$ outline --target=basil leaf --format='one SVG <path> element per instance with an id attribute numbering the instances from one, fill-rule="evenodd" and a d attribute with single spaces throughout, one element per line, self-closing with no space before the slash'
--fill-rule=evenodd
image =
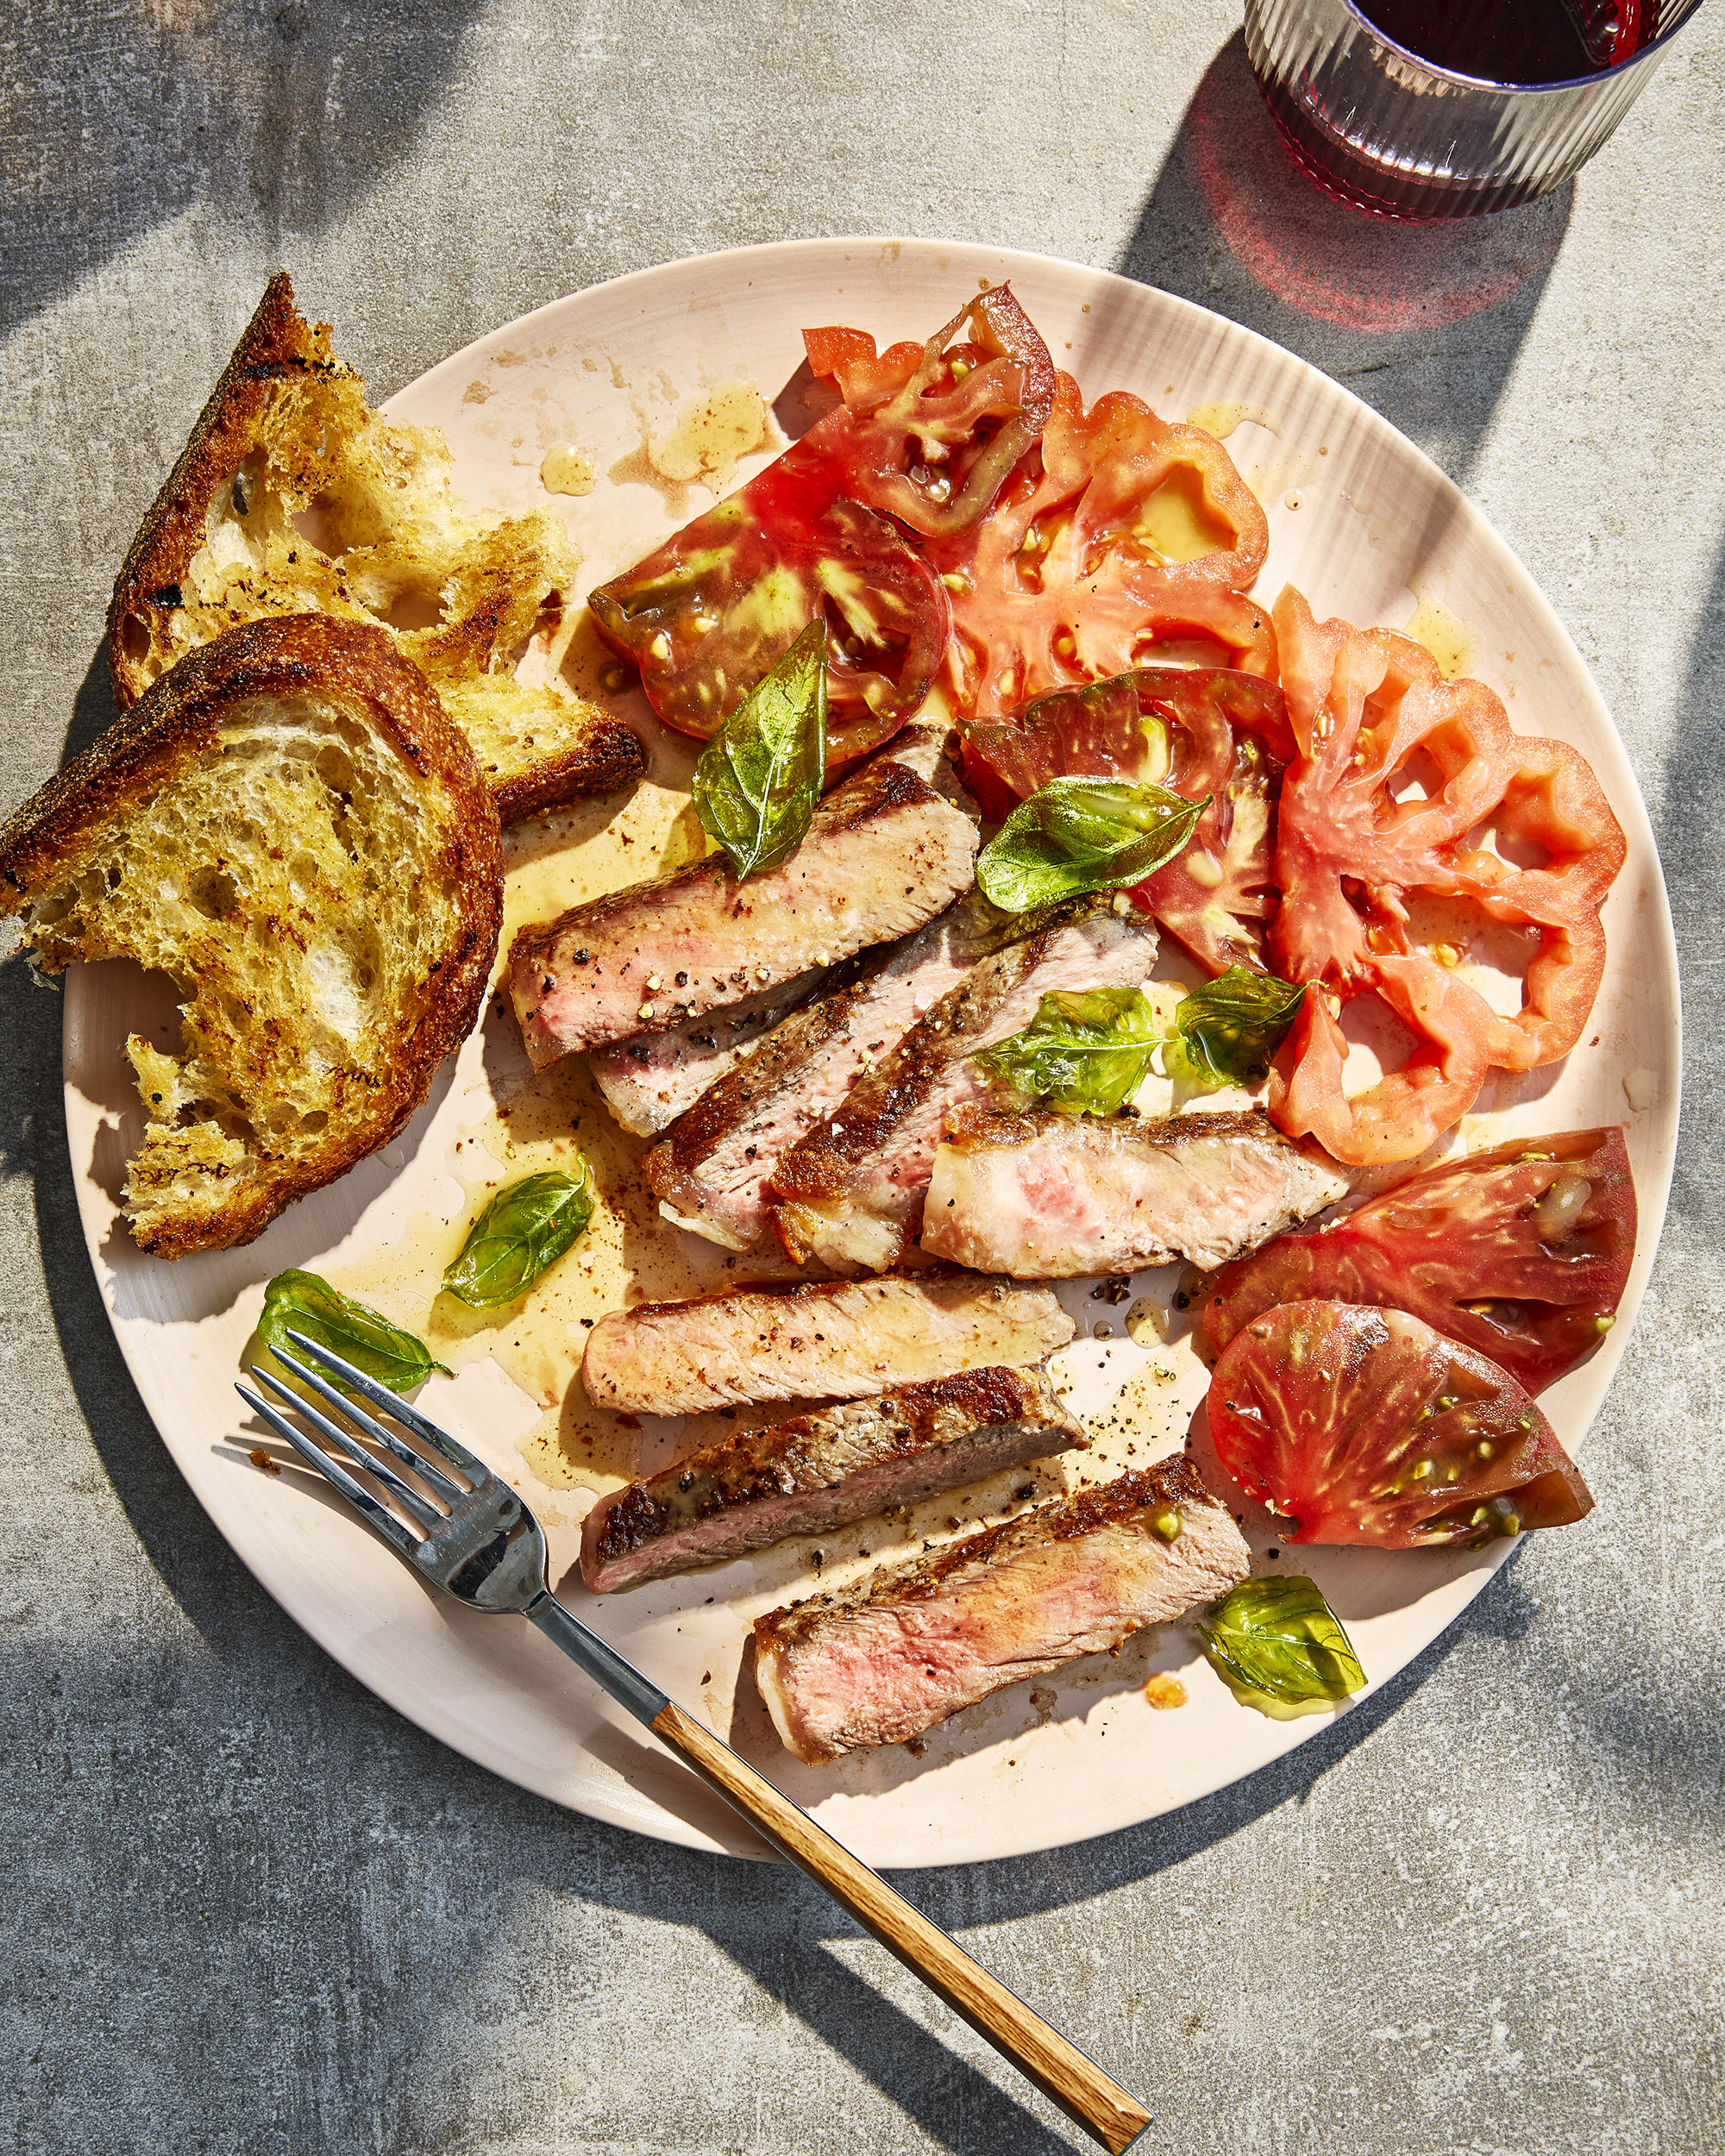
<path id="1" fill-rule="evenodd" d="M 1016 808 L 978 857 L 976 879 L 984 896 L 1002 911 L 1018 914 L 1076 896 L 1134 885 L 1183 849 L 1189 842 L 1210 796 L 1195 802 L 1157 786 L 1114 780 L 1067 776 L 1052 780 Z"/>
<path id="2" fill-rule="evenodd" d="M 700 824 L 730 856 L 739 878 L 781 862 L 805 836 L 821 793 L 826 753 L 826 633 L 824 619 L 816 619 L 800 635 L 767 674 L 749 693 L 701 754 L 693 777 L 693 799 Z"/>
<path id="3" fill-rule="evenodd" d="M 1232 1688 L 1285 1704 L 1345 1698 L 1364 1688 L 1366 1677 L 1346 1632 L 1312 1580 L 1304 1576 L 1253 1577 L 1239 1585 L 1215 1607 L 1209 1624 L 1199 1623 L 1208 1659 Z"/>
<path id="4" fill-rule="evenodd" d="M 1140 988 L 1105 987 L 1085 992 L 1057 992 L 1044 994 L 1029 1027 L 977 1055 L 975 1060 L 1014 1090 L 1066 1113 L 1114 1114 L 1146 1079 L 1154 1050 L 1166 1037 L 1152 1007 Z"/>
<path id="5" fill-rule="evenodd" d="M 577 1240 L 590 1221 L 597 1200 L 585 1163 L 579 1175 L 558 1169 L 532 1175 L 497 1192 L 474 1222 L 461 1251 L 442 1275 L 442 1289 L 474 1308 L 490 1308 L 518 1299 Z"/>
<path id="6" fill-rule="evenodd" d="M 1236 966 L 1196 988 L 1182 1000 L 1175 1014 L 1179 1039 L 1164 1060 L 1169 1074 L 1208 1089 L 1237 1082 L 1254 1083 L 1267 1076 L 1273 1055 L 1302 1008 L 1307 989 L 1276 977 Z"/>
<path id="7" fill-rule="evenodd" d="M 318 1275 L 292 1269 L 275 1276 L 267 1283 L 255 1337 L 264 1350 L 298 1353 L 286 1336 L 289 1327 L 310 1337 L 396 1391 L 408 1391 L 435 1370 L 450 1374 L 417 1338 L 399 1328 L 379 1313 L 336 1289 Z"/>

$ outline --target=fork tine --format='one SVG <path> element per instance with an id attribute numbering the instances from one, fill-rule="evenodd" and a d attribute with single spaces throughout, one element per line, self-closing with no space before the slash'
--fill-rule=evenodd
<path id="1" fill-rule="evenodd" d="M 367 1452 L 349 1433 L 257 1365 L 251 1365 L 251 1376 L 307 1420 L 330 1443 L 371 1476 L 427 1532 L 442 1524 L 448 1516 L 409 1485 L 394 1470 Z"/>
<path id="2" fill-rule="evenodd" d="M 392 1417 L 414 1435 L 433 1447 L 448 1463 L 471 1478 L 477 1488 L 494 1478 L 487 1464 L 395 1393 L 308 1335 L 288 1327 L 287 1335 L 302 1352 Z"/>
<path id="3" fill-rule="evenodd" d="M 236 1390 L 252 1409 L 310 1465 L 328 1480 L 352 1504 L 368 1525 L 411 1563 L 417 1545 L 417 1538 L 341 1465 L 244 1383 L 236 1381 Z"/>
<path id="4" fill-rule="evenodd" d="M 274 1358 L 360 1430 L 423 1477 L 444 1501 L 450 1505 L 469 1494 L 436 1463 L 404 1442 L 398 1435 L 339 1392 L 314 1369 L 293 1356 L 272 1349 Z"/>

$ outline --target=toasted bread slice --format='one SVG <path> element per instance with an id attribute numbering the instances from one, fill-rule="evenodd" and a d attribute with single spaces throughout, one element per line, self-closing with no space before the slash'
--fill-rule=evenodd
<path id="1" fill-rule="evenodd" d="M 150 1120 L 127 1174 L 124 1211 L 141 1248 L 166 1257 L 249 1242 L 289 1203 L 329 1181 L 388 1140 L 426 1097 L 436 1067 L 473 1026 L 482 1001 L 502 918 L 500 837 L 495 805 L 468 744 L 419 674 L 379 630 L 306 616 L 246 624 L 191 654 L 0 828 L 0 910 L 22 917 L 24 938 L 51 971 L 75 959 L 127 958 L 169 975 L 185 997 L 183 1053 L 177 1058 L 135 1035 L 127 1045 Z"/>
<path id="2" fill-rule="evenodd" d="M 514 678 L 516 658 L 543 618 L 560 619 L 578 563 L 561 521 L 548 510 L 499 521 L 475 517 L 452 490 L 450 452 L 438 430 L 387 421 L 368 408 L 361 377 L 332 353 L 328 324 L 309 325 L 297 311 L 288 276 L 274 275 L 178 461 L 135 537 L 113 590 L 106 641 L 116 695 L 123 710 L 189 653 L 243 620 L 311 611 L 381 626 L 426 674 L 447 711 L 467 735 L 505 821 L 634 780 L 645 764 L 637 736 L 588 701 Z"/>

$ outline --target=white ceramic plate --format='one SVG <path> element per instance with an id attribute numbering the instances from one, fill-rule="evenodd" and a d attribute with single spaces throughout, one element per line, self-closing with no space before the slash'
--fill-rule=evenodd
<path id="1" fill-rule="evenodd" d="M 1675 950 L 1647 813 L 1611 720 L 1554 613 L 1476 508 L 1385 421 L 1302 360 L 1196 307 L 1111 274 L 1019 253 L 922 241 L 809 241 L 740 251 L 648 271 L 553 304 L 474 344 L 392 399 L 392 414 L 443 428 L 470 499 L 499 508 L 555 502 L 586 553 L 589 584 L 623 567 L 712 497 L 668 479 L 681 415 L 723 383 L 753 385 L 771 402 L 799 367 L 803 326 L 844 321 L 890 341 L 927 334 L 982 284 L 1006 279 L 1086 394 L 1127 387 L 1170 417 L 1204 405 L 1269 511 L 1273 544 L 1260 592 L 1296 581 L 1321 614 L 1407 626 L 1499 689 L 1521 730 L 1565 736 L 1590 759 L 1628 830 L 1629 859 L 1607 906 L 1610 960 L 1585 1049 L 1484 1100 L 1463 1139 L 1622 1121 L 1627 1125 L 1642 1228 L 1622 1323 L 1546 1401 L 1565 1443 L 1578 1451 L 1622 1351 L 1655 1250 L 1678 1131 L 1678 1036 Z M 65 1045 L 69 1137 L 90 1250 L 123 1354 L 176 1462 L 229 1543 L 285 1608 L 358 1678 L 426 1729 L 498 1772 L 581 1812 L 692 1846 L 760 1853 L 724 1809 L 523 1624 L 478 1618 L 431 1598 L 309 1480 L 259 1472 L 233 1382 L 267 1278 L 290 1264 L 329 1271 L 422 1331 L 438 1267 L 458 1244 L 477 1178 L 501 1172 L 474 1139 L 506 1151 L 492 1109 L 525 1075 L 511 1026 L 491 1016 L 400 1140 L 241 1250 L 166 1264 L 140 1257 L 116 1219 L 120 1175 L 140 1120 L 120 1043 L 170 1014 L 132 968 L 82 968 L 68 981 Z M 800 1545 L 598 1603 L 571 1581 L 574 1601 L 680 1701 L 712 1718 L 868 1861 L 888 1866 L 996 1858 L 1120 1828 L 1215 1790 L 1302 1742 L 1320 1720 L 1270 1721 L 1233 1703 L 1179 1626 L 1050 1683 L 1002 1694 L 933 1734 L 920 1758 L 896 1749 L 812 1771 L 776 1747 L 740 1658 L 751 1617 L 807 1587 L 809 1548 Z M 567 1486 L 573 1466 L 659 1464 L 685 1437 L 668 1426 L 599 1436 L 576 1415 L 552 1424 L 486 1350 L 547 1392 L 565 1375 L 547 1334 L 610 1305 L 619 1262 L 643 1253 L 651 1293 L 666 1293 L 687 1242 L 637 1206 L 583 1271 L 566 1259 L 537 1326 L 454 1342 L 460 1378 L 432 1381 L 424 1400 L 512 1476 L 546 1519 L 559 1570 L 571 1561 L 586 1496 Z M 1481 1589 L 1504 1550 L 1484 1554 L 1300 1552 L 1348 1625 L 1375 1687 L 1423 1649 Z M 679 844 L 674 787 L 688 757 L 660 736 L 652 786 L 633 804 L 586 810 L 518 844 L 514 917 L 647 872 Z M 1123 1311 L 1066 1290 L 1085 1337 L 1070 1354 L 1077 1405 L 1094 1413 L 1133 1377 L 1136 1416 L 1105 1438 L 1103 1463 L 1178 1444 L 1205 1382 L 1187 1342 L 1143 1349 L 1121 1339 Z M 574 444 L 599 475 L 586 497 L 547 496 L 538 477 L 546 451 Z M 826 1581 L 899 1545 L 881 1528 L 831 1539 Z M 578 1083 L 539 1115 L 586 1123 L 580 1143 L 617 1150 Z M 1004 1501 L 998 1487 L 912 1523 L 911 1545 Z M 1179 1671 L 1191 1696 L 1178 1711 L 1151 1711 L 1142 1689 L 1151 1670 Z M 601 660 L 577 648 L 571 665 L 598 680 Z M 1263 1515 L 1246 1514 L 1255 1548 L 1270 1544 Z"/>

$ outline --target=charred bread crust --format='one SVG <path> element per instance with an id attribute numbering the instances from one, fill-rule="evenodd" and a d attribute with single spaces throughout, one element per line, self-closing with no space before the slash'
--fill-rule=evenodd
<path id="1" fill-rule="evenodd" d="M 96 820 L 169 783 L 217 737 L 224 713 L 243 699 L 309 694 L 364 706 L 406 765 L 447 790 L 456 812 L 434 857 L 418 864 L 419 873 L 461 894 L 463 914 L 457 941 L 434 965 L 403 1019 L 388 1081 L 373 1091 L 362 1126 L 336 1133 L 323 1150 L 298 1161 L 272 1159 L 268 1176 L 236 1185 L 222 1213 L 204 1223 L 138 1239 L 145 1252 L 167 1258 L 251 1242 L 290 1204 L 332 1181 L 391 1139 L 424 1100 L 437 1068 L 473 1028 L 481 1007 L 502 923 L 502 857 L 498 814 L 466 737 L 448 718 L 430 686 L 381 630 L 312 614 L 259 619 L 227 632 L 186 656 L 109 730 L 16 811 L 0 830 L 0 911 L 16 913 L 31 889 L 72 865 L 82 836 Z M 53 969 L 77 954 L 48 946 L 41 957 Z"/>
<path id="2" fill-rule="evenodd" d="M 637 736 L 622 722 L 608 718 L 593 726 L 584 743 L 558 760 L 543 761 L 494 788 L 497 812 L 503 824 L 511 824 L 580 799 L 616 791 L 637 781 L 646 772 L 646 750 Z"/>
<path id="3" fill-rule="evenodd" d="M 122 711 L 137 703 L 147 686 L 127 645 L 128 617 L 138 617 L 149 629 L 146 649 L 181 601 L 182 582 L 205 536 L 210 505 L 223 488 L 231 486 L 254 442 L 258 423 L 279 381 L 308 376 L 345 377 L 352 373 L 329 348 L 329 325 L 308 325 L 298 312 L 288 273 L 278 271 L 269 280 L 260 300 L 171 472 L 139 528 L 115 584 L 108 616 L 106 646 L 115 698 Z"/>
<path id="4" fill-rule="evenodd" d="M 211 505 L 231 486 L 256 442 L 260 423 L 279 384 L 298 379 L 353 379 L 355 373 L 330 348 L 330 324 L 309 324 L 298 310 L 289 275 L 275 273 L 196 423 L 185 448 L 140 525 L 113 588 L 104 638 L 115 699 L 122 711 L 137 703 L 149 685 L 141 663 L 154 645 L 168 643 L 167 618 L 181 606 L 184 582 L 205 538 Z M 646 770 L 645 748 L 623 721 L 596 711 L 585 739 L 561 756 L 543 759 L 493 787 L 499 818 L 505 823 L 635 782 Z M 449 643 L 482 673 L 510 594 L 505 587 L 449 629 Z M 141 650 L 128 648 L 140 636 Z"/>

